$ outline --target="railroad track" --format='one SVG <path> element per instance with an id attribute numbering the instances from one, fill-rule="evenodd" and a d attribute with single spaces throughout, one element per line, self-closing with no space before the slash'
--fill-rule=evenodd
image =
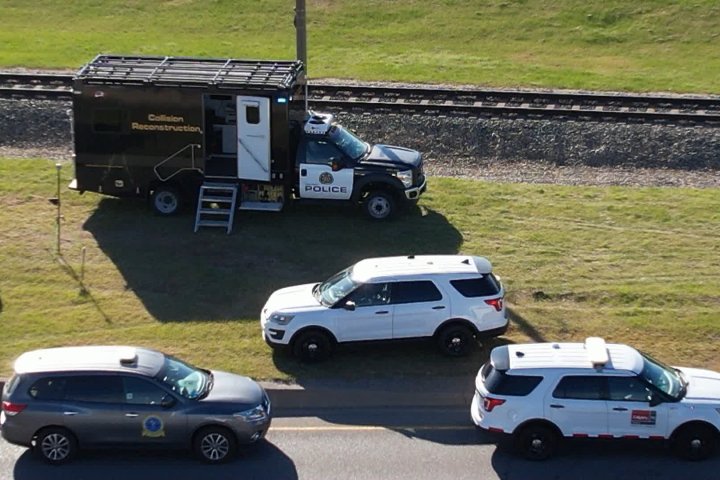
<path id="1" fill-rule="evenodd" d="M 55 99 L 59 100 L 66 99 L 71 99 L 72 93 L 72 75 L 50 74 L 30 74 L 0 73 L 0 97 L 7 98 L 22 98 Z"/>
<path id="2" fill-rule="evenodd" d="M 331 84 L 310 84 L 308 91 L 309 104 L 314 108 L 340 110 L 356 109 L 395 113 L 412 113 L 457 116 L 478 116 L 561 117 L 565 118 L 646 122 L 666 122 L 720 124 L 720 96 L 708 97 L 689 95 L 635 95 L 625 94 L 557 92 L 514 90 L 480 90 L 425 87 L 398 87 Z M 0 97 L 69 100 L 72 95 L 72 75 L 0 73 Z"/>

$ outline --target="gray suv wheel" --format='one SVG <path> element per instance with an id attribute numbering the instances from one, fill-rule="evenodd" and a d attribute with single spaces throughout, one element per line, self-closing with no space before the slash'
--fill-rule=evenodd
<path id="1" fill-rule="evenodd" d="M 67 429 L 54 427 L 44 429 L 39 432 L 36 441 L 36 451 L 47 463 L 54 464 L 61 464 L 70 461 L 77 451 L 77 442 L 74 436 Z"/>
<path id="2" fill-rule="evenodd" d="M 194 449 L 197 455 L 204 461 L 208 463 L 221 463 L 227 461 L 235 455 L 237 446 L 234 436 L 226 429 L 219 427 L 209 427 L 203 429 L 195 436 Z"/>

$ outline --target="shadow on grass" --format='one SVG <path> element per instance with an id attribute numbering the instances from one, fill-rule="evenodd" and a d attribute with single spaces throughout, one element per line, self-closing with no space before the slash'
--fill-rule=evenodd
<path id="1" fill-rule="evenodd" d="M 438 253 L 442 254 L 458 253 L 463 237 L 442 215 L 432 210 L 417 208 L 391 222 L 371 222 L 354 209 L 328 206 L 296 206 L 284 213 L 258 212 L 238 212 L 232 235 L 226 235 L 223 229 L 205 229 L 193 234 L 194 215 L 188 214 L 167 218 L 154 217 L 143 202 L 105 198 L 85 223 L 84 228 L 94 236 L 100 248 L 115 265 L 124 278 L 127 290 L 132 290 L 156 319 L 163 322 L 185 321 L 255 319 L 269 294 L 276 289 L 289 285 L 319 281 L 363 258 L 377 256 Z"/>
<path id="2" fill-rule="evenodd" d="M 491 348 L 509 343 L 504 337 L 497 337 L 486 341 L 467 356 L 458 358 L 444 356 L 440 353 L 432 340 L 410 340 L 398 342 L 369 342 L 337 345 L 332 357 L 324 362 L 314 363 L 307 363 L 299 361 L 286 351 L 273 351 L 273 361 L 277 369 L 293 377 L 296 383 L 307 388 L 312 388 L 314 380 L 326 378 L 354 381 L 369 378 L 376 380 L 388 379 L 392 380 L 404 377 L 419 378 L 437 378 L 464 377 L 471 378 L 476 375 L 479 367 L 487 361 Z"/>
<path id="3" fill-rule="evenodd" d="M 62 269 L 78 284 L 79 294 L 81 297 L 89 299 L 106 323 L 112 323 L 112 321 L 102 308 L 96 299 L 88 290 L 85 285 L 83 275 L 79 274 L 66 260 L 61 253 L 58 257 L 58 261 L 61 265 Z"/>
<path id="4" fill-rule="evenodd" d="M 542 343 L 547 341 L 545 338 L 533 325 L 511 308 L 507 308 L 507 316 L 511 323 L 515 325 L 521 331 L 535 342 Z"/>

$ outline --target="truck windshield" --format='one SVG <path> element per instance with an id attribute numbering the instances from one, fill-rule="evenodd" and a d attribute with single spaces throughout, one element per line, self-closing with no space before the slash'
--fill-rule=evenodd
<path id="1" fill-rule="evenodd" d="M 346 155 L 354 161 L 358 160 L 366 154 L 370 148 L 368 144 L 357 137 L 352 133 L 339 125 L 334 125 L 329 134 L 329 139 Z"/>
<path id="2" fill-rule="evenodd" d="M 352 266 L 334 275 L 324 282 L 318 285 L 313 289 L 313 293 L 316 299 L 322 304 L 329 307 L 334 305 L 337 301 L 343 298 L 357 287 L 359 284 L 353 281 L 351 277 Z"/>
<path id="3" fill-rule="evenodd" d="M 685 394 L 685 384 L 678 370 L 671 367 L 667 366 L 660 362 L 645 354 L 642 354 L 644 364 L 640 376 L 666 394 L 678 401 Z"/>
<path id="4" fill-rule="evenodd" d="M 172 356 L 166 355 L 164 364 L 156 377 L 160 381 L 169 387 L 175 392 L 189 399 L 194 399 L 203 396 L 212 385 L 212 379 L 210 375 L 204 371 L 187 364 Z"/>

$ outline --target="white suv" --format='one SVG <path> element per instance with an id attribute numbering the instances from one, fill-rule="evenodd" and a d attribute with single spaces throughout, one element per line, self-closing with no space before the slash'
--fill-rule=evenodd
<path id="1" fill-rule="evenodd" d="M 542 460 L 552 455 L 562 437 L 618 438 L 670 440 L 674 450 L 681 457 L 694 460 L 706 459 L 716 448 L 720 424 L 720 372 L 682 367 L 670 367 L 626 345 L 606 344 L 603 339 L 591 337 L 584 343 L 551 343 L 508 345 L 494 348 L 489 361 L 480 370 L 476 379 L 476 389 L 471 408 L 471 416 L 476 425 L 489 431 L 512 434 L 517 448 L 529 459 Z"/>
<path id="2" fill-rule="evenodd" d="M 335 343 L 344 342 L 434 337 L 443 353 L 453 356 L 465 355 L 471 349 L 475 338 L 501 335 L 506 331 L 508 323 L 504 303 L 504 289 L 499 279 L 493 275 L 490 262 L 482 257 L 459 255 L 434 255 L 375 258 L 365 259 L 322 282 L 284 288 L 271 294 L 261 313 L 261 324 L 266 342 L 273 348 L 290 348 L 295 355 L 306 360 L 319 360 L 329 356 Z"/>

